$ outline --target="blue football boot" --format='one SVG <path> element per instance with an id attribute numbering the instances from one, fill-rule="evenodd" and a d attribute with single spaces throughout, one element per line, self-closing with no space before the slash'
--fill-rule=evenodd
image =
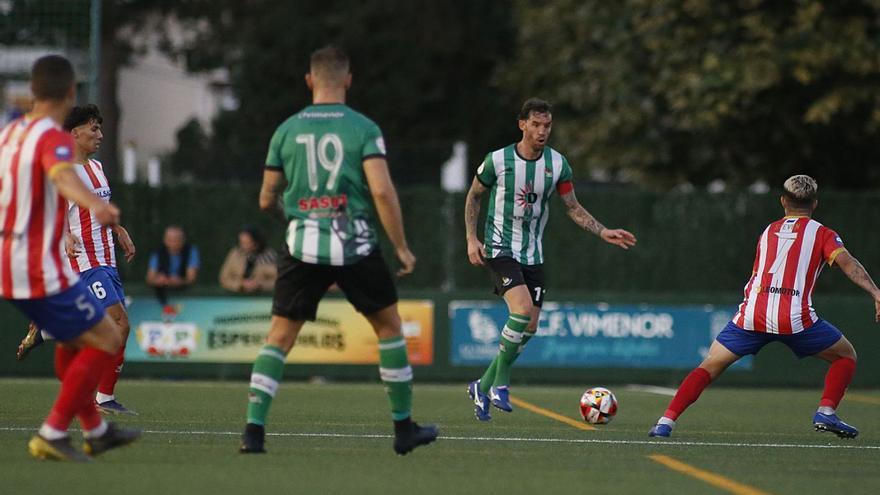
<path id="1" fill-rule="evenodd" d="M 490 407 L 489 408 L 490 402 L 489 397 L 481 392 L 479 384 L 481 380 L 477 380 L 470 383 L 468 387 L 468 394 L 473 402 L 475 415 L 478 420 L 483 421 L 487 421 L 491 420 Z"/>
<path id="2" fill-rule="evenodd" d="M 652 427 L 648 434 L 649 437 L 670 437 L 672 432 L 672 426 L 665 424 L 659 424 L 659 423 Z"/>
<path id="3" fill-rule="evenodd" d="M 840 420 L 836 414 L 832 414 L 828 415 L 817 412 L 814 416 L 813 421 L 813 426 L 816 431 L 824 431 L 831 432 L 842 438 L 856 438 L 860 432 L 856 428 Z"/>
<path id="4" fill-rule="evenodd" d="M 508 412 L 512 412 L 513 410 L 509 400 L 509 389 L 506 387 L 496 387 L 492 386 L 490 390 L 490 396 L 492 405 L 501 410 Z"/>
<path id="5" fill-rule="evenodd" d="M 115 415 L 130 415 L 135 416 L 139 415 L 136 412 L 129 409 L 114 399 L 114 400 L 107 401 L 99 403 L 96 402 L 96 405 L 100 413 Z"/>

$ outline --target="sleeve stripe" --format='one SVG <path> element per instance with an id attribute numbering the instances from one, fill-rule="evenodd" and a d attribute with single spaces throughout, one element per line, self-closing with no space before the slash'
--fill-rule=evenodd
<path id="1" fill-rule="evenodd" d="M 49 178 L 52 179 L 62 170 L 70 169 L 74 166 L 69 162 L 58 162 L 49 169 L 48 174 Z"/>
<path id="2" fill-rule="evenodd" d="M 829 257 L 828 262 L 829 266 L 833 265 L 834 262 L 837 256 L 841 253 L 847 250 L 846 249 L 845 247 L 839 247 L 833 251 Z"/>
<path id="3" fill-rule="evenodd" d="M 478 173 L 475 177 L 482 185 L 488 188 L 492 188 L 492 184 L 486 183 L 483 179 Z"/>
<path id="4" fill-rule="evenodd" d="M 361 162 L 365 161 L 369 159 L 376 158 L 385 158 L 386 156 L 385 154 L 379 153 L 372 153 L 374 154 L 369 154 L 362 157 Z"/>
<path id="5" fill-rule="evenodd" d="M 268 164 L 265 164 L 265 169 L 279 171 L 283 171 L 283 167 L 279 166 L 272 165 Z"/>

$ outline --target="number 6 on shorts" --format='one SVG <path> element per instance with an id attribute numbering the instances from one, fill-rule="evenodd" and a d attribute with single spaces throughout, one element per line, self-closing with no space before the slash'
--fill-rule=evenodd
<path id="1" fill-rule="evenodd" d="M 100 281 L 96 281 L 89 286 L 89 288 L 96 298 L 101 299 L 101 300 L 105 299 L 107 295 L 106 291 L 103 287 L 102 283 Z"/>

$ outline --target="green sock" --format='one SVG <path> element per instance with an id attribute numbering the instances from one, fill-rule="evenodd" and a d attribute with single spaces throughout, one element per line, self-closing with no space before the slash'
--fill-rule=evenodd
<path id="1" fill-rule="evenodd" d="M 250 383 L 247 413 L 247 423 L 264 425 L 272 400 L 276 393 L 283 374 L 284 363 L 286 358 L 285 354 L 280 348 L 269 345 L 264 345 L 259 352 L 258 356 L 254 363 Z"/>
<path id="2" fill-rule="evenodd" d="M 537 330 L 531 332 L 527 329 L 523 334 L 522 340 L 517 350 L 517 353 L 513 360 L 515 361 L 523 351 L 528 341 L 535 336 Z"/>
<path id="3" fill-rule="evenodd" d="M 497 354 L 481 378 L 479 383 L 480 391 L 484 394 L 488 394 L 493 383 L 496 375 L 498 359 L 499 359 Z"/>
<path id="4" fill-rule="evenodd" d="M 408 359 L 406 343 L 402 336 L 379 340 L 380 369 L 380 375 L 388 394 L 391 407 L 393 421 L 399 421 L 410 417 L 412 405 L 412 384 L 413 374 Z"/>
<path id="5" fill-rule="evenodd" d="M 492 385 L 496 387 L 501 386 L 508 386 L 510 379 L 510 368 L 518 353 L 517 351 L 523 339 L 523 333 L 527 327 L 530 319 L 528 315 L 523 315 L 511 313 L 502 332 L 499 353 L 497 357 L 495 377 Z"/>

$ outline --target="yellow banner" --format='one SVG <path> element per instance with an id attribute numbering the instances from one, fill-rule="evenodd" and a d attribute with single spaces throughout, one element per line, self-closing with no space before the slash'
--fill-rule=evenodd
<path id="1" fill-rule="evenodd" d="M 265 341 L 271 318 L 271 300 L 264 298 L 218 298 L 207 297 L 180 299 L 178 315 L 171 322 L 161 318 L 161 307 L 153 300 L 136 301 L 129 307 L 129 317 L 133 327 L 126 350 L 127 361 L 155 362 L 160 361 L 191 362 L 252 362 Z M 369 322 L 345 300 L 328 299 L 321 302 L 315 322 L 308 322 L 304 325 L 288 358 L 288 363 L 339 364 L 378 364 L 378 340 Z M 398 306 L 411 363 L 417 365 L 433 364 L 433 338 L 434 308 L 431 300 L 401 300 Z"/>

